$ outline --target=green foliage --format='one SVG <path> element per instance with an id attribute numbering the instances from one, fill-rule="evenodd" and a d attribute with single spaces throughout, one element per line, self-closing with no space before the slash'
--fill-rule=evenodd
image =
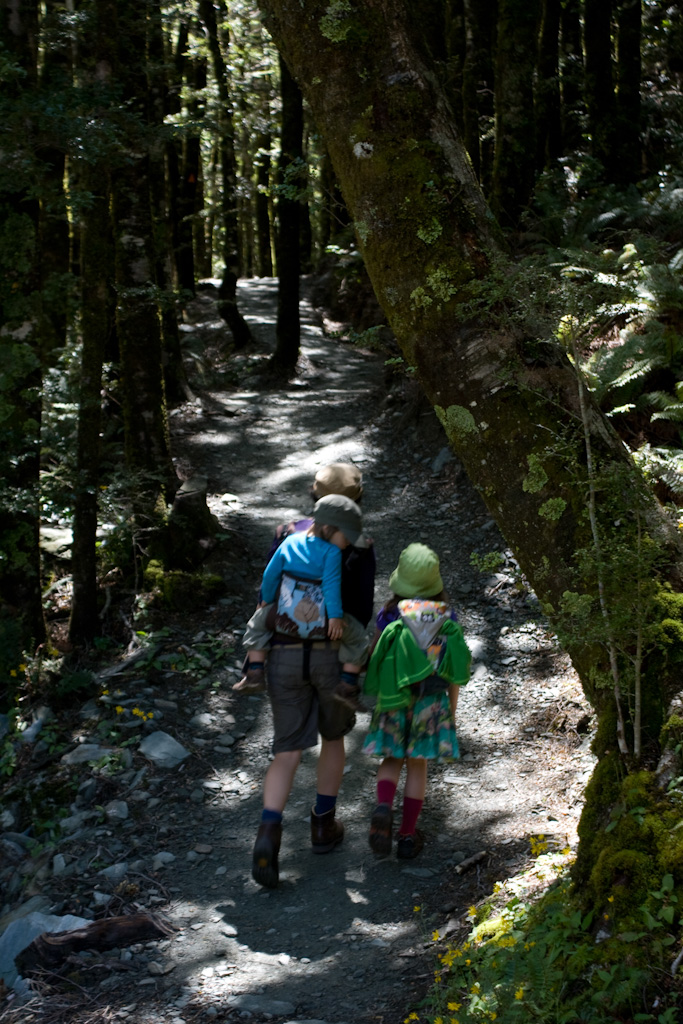
<path id="1" fill-rule="evenodd" d="M 657 875 L 657 882 L 636 894 L 625 890 L 615 875 L 605 892 L 600 912 L 586 911 L 568 876 L 569 850 L 559 853 L 542 853 L 528 872 L 494 886 L 494 894 L 479 907 L 471 907 L 468 915 L 473 927 L 464 943 L 445 946 L 435 971 L 435 984 L 425 1002 L 423 1013 L 412 1012 L 405 1020 L 471 1024 L 543 1021 L 555 1024 L 608 1024 L 628 1019 L 658 1022 L 675 1021 L 680 1008 L 676 989 L 659 983 L 651 968 L 667 973 L 678 926 L 678 894 L 673 873 Z M 538 880 L 545 884 L 539 895 Z"/>
<path id="2" fill-rule="evenodd" d="M 482 555 L 476 552 L 472 552 L 470 556 L 470 564 L 480 572 L 486 574 L 491 574 L 499 571 L 505 565 L 505 556 L 502 552 L 492 551 Z"/>

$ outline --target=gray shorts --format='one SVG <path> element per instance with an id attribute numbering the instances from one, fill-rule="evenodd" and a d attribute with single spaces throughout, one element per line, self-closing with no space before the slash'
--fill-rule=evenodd
<path id="1" fill-rule="evenodd" d="M 304 680 L 304 651 L 301 646 L 276 646 L 270 648 L 267 665 L 268 691 L 271 703 L 274 723 L 273 753 L 305 749 L 317 745 L 319 733 L 326 740 L 336 740 L 350 732 L 356 722 L 355 713 L 335 700 L 332 695 L 339 682 L 339 651 L 331 646 L 315 646 L 310 650 L 309 680 Z"/>

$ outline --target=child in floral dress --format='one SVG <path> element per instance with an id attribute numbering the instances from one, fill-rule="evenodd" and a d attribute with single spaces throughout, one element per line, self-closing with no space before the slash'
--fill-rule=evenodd
<path id="1" fill-rule="evenodd" d="M 455 714 L 459 689 L 469 678 L 470 654 L 455 614 L 446 603 L 438 556 L 427 545 L 416 543 L 405 548 L 389 581 L 393 596 L 377 615 L 377 637 L 365 680 L 365 693 L 378 695 L 363 751 L 383 758 L 377 774 L 377 805 L 371 819 L 369 843 L 375 853 L 385 856 L 391 852 L 393 817 L 392 807 L 403 764 L 407 767 L 401 823 L 398 832 L 397 857 L 410 860 L 419 854 L 424 844 L 423 833 L 416 827 L 426 791 L 428 761 L 452 760 L 459 756 L 455 724 Z"/>

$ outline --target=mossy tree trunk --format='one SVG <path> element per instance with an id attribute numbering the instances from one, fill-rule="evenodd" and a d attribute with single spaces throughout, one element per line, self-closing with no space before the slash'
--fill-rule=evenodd
<path id="1" fill-rule="evenodd" d="M 535 107 L 537 131 L 537 152 L 536 165 L 539 172 L 548 166 L 552 166 L 562 154 L 559 73 L 559 41 L 561 4 L 560 0 L 543 0 L 541 22 Z"/>
<path id="2" fill-rule="evenodd" d="M 658 757 L 660 729 L 669 699 L 681 688 L 678 667 L 683 659 L 683 553 L 677 532 L 643 481 L 612 427 L 585 395 L 581 404 L 576 372 L 560 345 L 547 335 L 537 336 L 524 308 L 551 286 L 539 278 L 517 278 L 503 251 L 498 228 L 482 196 L 438 82 L 411 39 L 404 5 L 393 0 L 367 0 L 363 5 L 331 7 L 325 0 L 260 0 L 268 26 L 305 93 L 325 141 L 355 223 L 364 259 L 376 292 L 403 351 L 445 427 L 446 433 L 544 606 L 552 613 L 567 607 L 568 594 L 597 607 L 596 558 L 585 506 L 589 487 L 585 435 L 599 476 L 597 519 L 604 536 L 623 537 L 621 557 L 597 567 L 623 607 L 652 574 L 649 568 L 639 571 L 632 541 L 638 535 L 658 553 L 660 586 L 651 602 L 636 609 L 650 642 L 642 664 L 644 757 Z M 615 779 L 616 742 L 614 704 L 605 639 L 582 629 L 580 615 L 564 638 L 587 693 L 600 713 L 600 727 L 594 748 Z M 589 811 L 604 823 L 615 788 L 599 789 Z M 632 653 L 626 631 L 619 662 L 626 672 Z M 577 555 L 583 556 L 584 573 L 577 571 Z M 487 290 L 493 295 L 478 305 Z"/>
<path id="3" fill-rule="evenodd" d="M 38 58 L 39 4 L 27 2 L 19 6 L 6 0 L 0 0 L 0 36 L 6 49 L 8 70 L 0 87 L 0 110 L 7 139 L 3 154 L 4 172 L 0 198 L 0 710 L 6 710 L 19 680 L 23 652 L 33 653 L 46 637 L 42 606 L 39 545 L 39 487 L 43 352 L 46 335 L 42 307 L 39 241 L 40 207 L 33 184 L 41 169 L 36 165 L 28 172 L 30 155 L 24 147 L 34 132 L 33 118 L 39 110 L 37 62 Z"/>
<path id="4" fill-rule="evenodd" d="M 301 91 L 284 60 L 280 59 L 282 109 L 281 152 L 278 170 L 278 189 L 276 250 L 278 285 L 278 308 L 276 332 L 276 346 L 273 358 L 274 367 L 281 370 L 291 370 L 296 364 L 299 356 L 300 338 L 299 292 L 300 286 L 300 206 L 298 196 L 299 174 L 303 161 L 303 103 Z"/>

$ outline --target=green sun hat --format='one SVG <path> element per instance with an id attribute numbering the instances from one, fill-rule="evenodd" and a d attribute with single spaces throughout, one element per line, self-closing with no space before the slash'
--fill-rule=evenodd
<path id="1" fill-rule="evenodd" d="M 389 585 L 394 594 L 400 597 L 408 598 L 415 597 L 434 597 L 444 589 L 440 569 L 439 559 L 436 553 L 426 545 L 419 543 L 412 543 L 401 552 L 397 568 L 392 573 L 389 580 Z"/>

